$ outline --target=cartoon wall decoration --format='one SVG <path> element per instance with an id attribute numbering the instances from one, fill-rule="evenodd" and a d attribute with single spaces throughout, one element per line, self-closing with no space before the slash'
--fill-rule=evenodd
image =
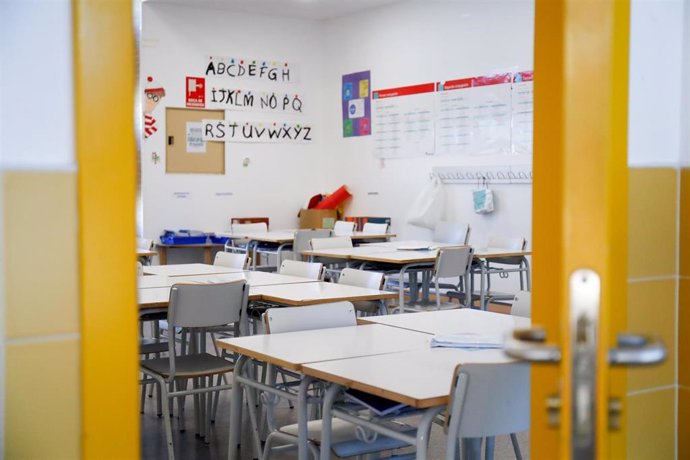
<path id="1" fill-rule="evenodd" d="M 158 131 L 156 124 L 156 120 L 153 116 L 153 112 L 158 105 L 160 101 L 165 95 L 165 89 L 150 76 L 148 76 L 144 91 L 144 138 L 146 139 Z"/>

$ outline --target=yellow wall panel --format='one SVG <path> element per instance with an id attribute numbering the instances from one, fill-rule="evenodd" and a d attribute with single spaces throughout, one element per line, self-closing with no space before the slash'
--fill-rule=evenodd
<path id="1" fill-rule="evenodd" d="M 28 344 L 9 344 L 6 349 L 6 410 L 5 457 L 9 459 L 80 459 L 80 425 L 79 342 L 75 339 L 57 342 L 47 342 Z"/>
<path id="2" fill-rule="evenodd" d="M 678 383 L 690 388 L 690 279 L 681 278 L 679 282 L 680 288 L 679 290 L 678 323 Z"/>
<path id="3" fill-rule="evenodd" d="M 643 393 L 627 397 L 627 421 L 628 425 L 627 444 L 627 460 L 673 459 L 675 454 L 675 420 L 674 416 L 675 396 L 675 388 Z"/>
<path id="4" fill-rule="evenodd" d="M 79 332 L 78 259 L 77 239 L 78 235 L 76 174 L 72 172 L 6 172 L 4 176 L 4 187 L 5 213 L 4 217 L 5 239 L 6 333 L 8 337 L 19 337 Z"/>
<path id="5" fill-rule="evenodd" d="M 668 357 L 664 363 L 657 366 L 633 368 L 628 369 L 628 391 L 651 388 L 659 386 L 675 384 L 675 347 L 676 325 L 675 317 L 676 305 L 676 279 L 660 281 L 650 281 L 629 283 L 628 290 L 628 330 L 633 333 L 649 334 L 660 337 L 666 345 L 668 350 Z"/>
<path id="6" fill-rule="evenodd" d="M 630 168 L 629 173 L 629 237 L 628 244 L 629 250 L 628 277 L 635 278 L 653 276 L 671 276 L 676 274 L 676 259 L 677 255 L 676 238 L 676 222 L 678 201 L 677 196 L 677 170 L 670 168 Z"/>
<path id="7" fill-rule="evenodd" d="M 680 256 L 679 267 L 681 276 L 690 276 L 690 168 L 681 168 L 681 174 L 680 197 L 680 211 L 679 215 L 680 233 L 679 238 L 680 248 L 679 252 Z"/>
<path id="8" fill-rule="evenodd" d="M 678 399 L 678 459 L 690 459 L 690 387 L 684 387 L 682 386 L 679 388 Z"/>

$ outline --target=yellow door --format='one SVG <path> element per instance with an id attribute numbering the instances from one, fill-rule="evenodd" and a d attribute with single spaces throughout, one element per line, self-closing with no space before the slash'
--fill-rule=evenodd
<path id="1" fill-rule="evenodd" d="M 629 0 L 537 0 L 535 20 L 535 98 L 533 220 L 534 260 L 533 325 L 543 326 L 543 335 L 534 330 L 516 334 L 517 341 L 511 347 L 515 354 L 537 362 L 533 365 L 531 448 L 534 459 L 571 458 L 626 458 L 626 428 L 621 416 L 626 387 L 625 362 L 643 361 L 650 363 L 663 357 L 663 348 L 645 341 L 643 337 L 619 336 L 625 331 L 627 306 L 627 149 Z"/>

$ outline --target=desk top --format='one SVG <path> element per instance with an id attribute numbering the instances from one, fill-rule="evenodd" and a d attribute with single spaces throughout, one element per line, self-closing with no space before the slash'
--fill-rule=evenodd
<path id="1" fill-rule="evenodd" d="M 237 273 L 216 273 L 200 275 L 180 276 L 147 275 L 139 276 L 137 285 L 139 289 L 165 287 L 169 287 L 177 283 L 202 283 L 225 282 L 241 280 L 246 280 L 250 286 L 265 286 L 281 284 L 307 283 L 318 282 L 317 280 L 294 276 L 257 271 L 248 271 Z"/>
<path id="2" fill-rule="evenodd" d="M 430 335 L 408 330 L 380 325 L 365 325 L 275 334 L 259 335 L 217 340 L 218 346 L 259 360 L 297 371 L 306 363 L 398 352 L 430 347 Z"/>
<path id="3" fill-rule="evenodd" d="M 137 248 L 136 251 L 137 257 L 149 257 L 157 255 L 157 252 L 149 249 L 139 248 Z"/>
<path id="4" fill-rule="evenodd" d="M 502 336 L 513 329 L 529 327 L 531 323 L 530 319 L 526 318 L 491 312 L 469 309 L 457 309 L 453 310 L 447 310 L 413 313 L 405 313 L 392 315 L 364 317 L 357 321 L 363 324 L 379 324 L 407 329 L 431 334 L 474 333 L 482 335 L 497 335 Z"/>
<path id="5" fill-rule="evenodd" d="M 244 271 L 241 269 L 231 268 L 198 263 L 192 263 L 190 264 L 164 265 L 150 266 L 144 266 L 143 270 L 146 275 L 181 276 L 227 273 L 238 273 Z"/>
<path id="6" fill-rule="evenodd" d="M 393 292 L 325 282 L 288 284 L 257 287 L 255 292 L 260 295 L 262 300 L 293 306 L 299 306 L 341 301 L 351 301 L 378 300 L 398 297 L 397 293 Z"/>
<path id="7" fill-rule="evenodd" d="M 301 371 L 303 374 L 377 395 L 419 408 L 427 408 L 448 403 L 452 378 L 457 365 L 471 363 L 501 363 L 513 361 L 500 350 L 495 349 L 483 350 L 473 350 L 446 348 L 432 348 L 428 347 L 383 355 L 365 356 L 303 364 Z"/>
<path id="8" fill-rule="evenodd" d="M 294 240 L 294 233 L 298 230 L 290 229 L 285 230 L 280 230 L 264 232 L 245 233 L 241 232 L 215 232 L 216 235 L 233 239 L 238 238 L 247 239 L 255 241 L 279 244 L 292 243 Z M 349 236 L 356 241 L 372 239 L 378 239 L 394 237 L 396 234 L 376 234 L 359 232 L 355 232 L 348 236 Z"/>
<path id="9" fill-rule="evenodd" d="M 340 248 L 304 251 L 302 255 L 311 256 L 347 259 L 394 264 L 427 263 L 435 262 L 438 252 L 438 248 L 455 247 L 459 245 L 416 240 L 414 241 L 401 241 L 382 243 L 374 243 L 354 248 Z M 515 250 L 500 248 L 475 248 L 474 259 L 486 259 L 516 256 L 520 257 L 530 255 L 532 251 Z M 435 249 L 423 250 L 400 250 L 405 247 L 429 247 Z"/>

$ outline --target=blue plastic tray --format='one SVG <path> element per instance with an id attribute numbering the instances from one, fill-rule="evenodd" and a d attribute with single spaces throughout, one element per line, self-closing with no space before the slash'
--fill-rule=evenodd
<path id="1" fill-rule="evenodd" d="M 205 244 L 207 241 L 207 236 L 204 234 L 198 234 L 203 232 L 181 231 L 177 232 L 166 230 L 160 237 L 161 242 L 164 244 L 177 244 Z"/>

